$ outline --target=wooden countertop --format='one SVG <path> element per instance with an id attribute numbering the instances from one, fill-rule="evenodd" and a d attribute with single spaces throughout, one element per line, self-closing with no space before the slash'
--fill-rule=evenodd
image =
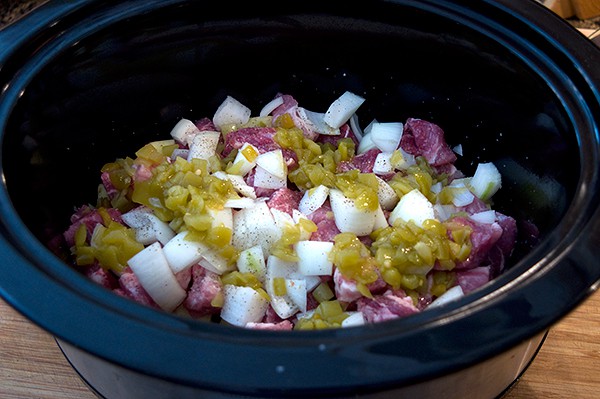
<path id="1" fill-rule="evenodd" d="M 551 328 L 544 344 L 533 362 L 516 385 L 505 395 L 502 399 L 557 399 L 562 398 L 585 399 L 599 398 L 600 389 L 600 292 L 596 292 L 568 316 Z M 80 379 L 64 357 L 54 341 L 53 337 L 24 318 L 0 299 L 0 399 L 92 399 L 97 398 Z"/>

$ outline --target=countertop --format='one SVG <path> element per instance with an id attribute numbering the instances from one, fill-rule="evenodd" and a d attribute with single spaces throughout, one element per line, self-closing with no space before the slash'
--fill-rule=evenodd
<path id="1" fill-rule="evenodd" d="M 504 395 L 501 399 L 597 399 L 600 391 L 600 291 L 593 294 L 565 318 L 551 328 L 542 346 L 534 360 L 516 384 Z M 96 397 L 82 381 L 71 367 L 57 346 L 53 337 L 24 318 L 4 302 L 0 300 L 0 399 L 92 399 Z"/>

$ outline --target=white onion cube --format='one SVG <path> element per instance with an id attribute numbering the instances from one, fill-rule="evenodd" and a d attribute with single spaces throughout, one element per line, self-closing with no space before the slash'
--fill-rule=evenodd
<path id="1" fill-rule="evenodd" d="M 257 291 L 250 287 L 229 285 L 225 285 L 223 290 L 224 294 L 224 301 L 220 316 L 226 322 L 239 327 L 245 327 L 247 323 L 259 322 L 263 319 L 269 304 L 267 300 L 260 295 Z"/>

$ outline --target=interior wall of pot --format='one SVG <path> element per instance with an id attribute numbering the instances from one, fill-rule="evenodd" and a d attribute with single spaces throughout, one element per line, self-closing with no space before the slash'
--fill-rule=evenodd
<path id="1" fill-rule="evenodd" d="M 576 139 L 560 101 L 544 80 L 508 49 L 472 28 L 407 6 L 386 20 L 386 14 L 374 9 L 372 14 L 352 15 L 352 6 L 339 16 L 299 12 L 293 15 L 255 14 L 249 9 L 246 17 L 210 15 L 198 5 L 190 4 L 130 18 L 93 33 L 55 56 L 27 85 L 9 120 L 4 139 L 2 157 L 6 183 L 17 212 L 35 235 L 45 242 L 65 230 L 74 207 L 87 203 L 94 204 L 102 165 L 119 157 L 134 157 L 134 152 L 149 141 L 169 138 L 169 131 L 180 118 L 197 119 L 211 115 L 228 94 L 250 107 L 254 114 L 278 93 L 292 94 L 306 109 L 322 112 L 347 89 L 367 99 L 357 113 L 363 128 L 374 118 L 380 121 L 404 121 L 409 117 L 428 119 L 442 126 L 450 146 L 462 145 L 463 153 L 456 166 L 469 176 L 478 162 L 494 162 L 503 175 L 503 186 L 495 200 L 495 209 L 536 225 L 543 234 L 555 226 L 568 205 L 578 179 L 579 163 Z"/>

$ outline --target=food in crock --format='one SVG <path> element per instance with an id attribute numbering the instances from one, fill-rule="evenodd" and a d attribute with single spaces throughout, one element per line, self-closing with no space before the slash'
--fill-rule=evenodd
<path id="1" fill-rule="evenodd" d="M 120 158 L 103 166 L 97 204 L 78 207 L 63 238 L 72 253 L 75 266 L 97 283 L 140 303 L 172 312 L 248 328 L 285 330 L 347 327 L 407 316 L 459 297 L 479 287 L 501 273 L 516 243 L 516 220 L 492 209 L 492 197 L 501 186 L 501 176 L 493 163 L 480 163 L 472 176 L 464 176 L 454 165 L 461 148 L 447 145 L 442 128 L 428 121 L 409 117 L 405 122 L 372 122 L 362 130 L 355 112 L 366 99 L 347 91 L 323 113 L 302 108 L 291 95 L 279 94 L 253 118 L 248 107 L 228 95 L 212 118 L 182 119 L 172 129 L 170 139 L 149 143 L 135 153 L 135 158 Z"/>

